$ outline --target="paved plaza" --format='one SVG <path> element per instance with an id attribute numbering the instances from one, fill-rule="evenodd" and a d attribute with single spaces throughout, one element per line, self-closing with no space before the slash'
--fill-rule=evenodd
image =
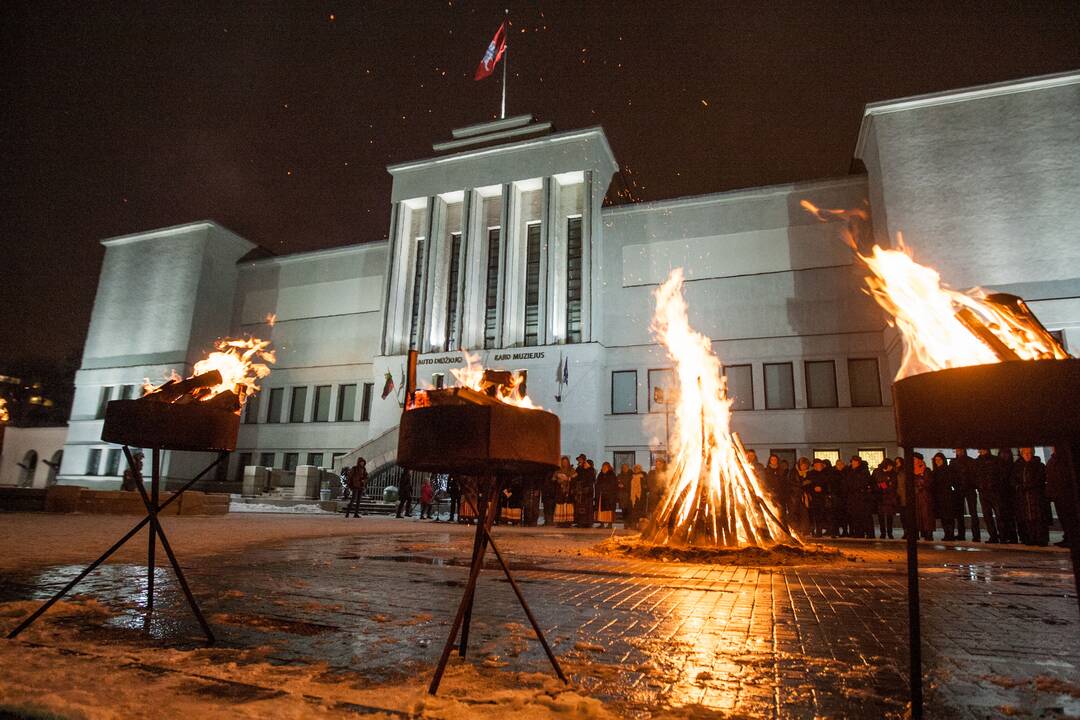
<path id="1" fill-rule="evenodd" d="M 561 688 L 501 573 L 492 564 L 479 583 L 468 660 L 454 659 L 440 700 L 426 700 L 425 689 L 466 580 L 471 527 L 383 518 L 289 518 L 267 515 L 254 519 L 223 518 L 184 528 L 185 518 L 168 518 L 175 547 L 220 642 L 207 649 L 167 567 L 157 568 L 157 609 L 146 634 L 140 605 L 145 593 L 145 569 L 134 560 L 145 541 L 90 577 L 75 597 L 14 641 L 0 642 L 0 665 L 13 669 L 0 680 L 0 708 L 27 714 L 46 710 L 64 717 L 155 716 L 188 710 L 223 716 L 487 716 L 686 717 L 903 717 L 907 709 L 907 662 L 904 546 L 900 541 L 831 541 L 844 555 L 840 560 L 766 567 L 687 564 L 606 556 L 594 550 L 612 531 L 498 527 L 495 532 L 542 627 L 571 677 L 571 691 Z M 1080 624 L 1067 551 L 961 543 L 920 545 L 928 717 L 1063 717 L 1080 715 Z M 5 630 L 82 568 L 71 556 L 81 550 L 88 562 L 105 546 L 100 531 L 89 541 L 68 537 L 58 565 L 38 554 L 19 563 L 20 543 L 6 535 L 0 574 L 1 621 Z M 44 536 L 64 537 L 64 517 L 38 516 Z M 245 527 L 245 547 L 228 542 L 232 525 Z M 303 524 L 303 532 L 276 533 L 274 522 L 293 528 Z M 104 518 L 120 533 L 130 518 Z"/>

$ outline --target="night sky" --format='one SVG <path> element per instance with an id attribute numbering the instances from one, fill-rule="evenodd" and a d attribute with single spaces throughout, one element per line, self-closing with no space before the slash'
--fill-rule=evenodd
<path id="1" fill-rule="evenodd" d="M 7 0 L 0 10 L 3 98 L 0 227 L 0 364 L 30 357 L 57 359 L 82 349 L 103 253 L 101 238 L 209 218 L 280 254 L 383 239 L 388 229 L 390 180 L 385 165 L 432 155 L 430 142 L 449 139 L 450 129 L 498 116 L 499 75 L 474 83 L 473 73 L 507 3 L 422 0 L 401 2 L 18 2 Z M 1080 68 L 1080 2 L 854 2 L 511 2 L 509 115 L 529 112 L 561 129 L 602 124 L 635 199 L 647 200 L 847 174 L 863 107 L 866 102 Z"/>

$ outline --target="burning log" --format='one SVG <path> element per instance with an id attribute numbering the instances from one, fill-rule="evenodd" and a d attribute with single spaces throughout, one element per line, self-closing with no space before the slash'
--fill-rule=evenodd
<path id="1" fill-rule="evenodd" d="M 147 393 L 140 399 L 166 403 L 178 402 L 184 396 L 194 396 L 201 390 L 207 390 L 222 383 L 221 373 L 217 370 L 212 370 L 184 379 L 173 378 Z"/>

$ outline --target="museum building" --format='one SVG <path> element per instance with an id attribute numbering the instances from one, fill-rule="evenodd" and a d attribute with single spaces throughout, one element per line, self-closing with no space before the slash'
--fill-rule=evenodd
<path id="1" fill-rule="evenodd" d="M 604 206 L 618 163 L 601 127 L 560 131 L 527 115 L 457 129 L 426 159 L 392 165 L 392 213 L 388 240 L 278 257 L 210 220 L 104 240 L 105 254 L 58 478 L 68 483 L 115 488 L 123 471 L 120 449 L 99 440 L 106 402 L 139 394 L 143 380 L 188 373 L 219 337 L 246 333 L 272 340 L 278 358 L 260 393 L 245 406 L 237 449 L 218 479 L 238 482 L 248 465 L 293 472 L 300 466 L 336 467 L 363 453 L 372 470 L 393 462 L 407 350 L 419 350 L 419 381 L 439 387 L 474 353 L 483 365 L 520 372 L 532 399 L 561 418 L 563 454 L 648 466 L 668 442 L 665 409 L 656 391 L 671 383 L 670 360 L 649 334 L 653 290 L 676 267 L 684 268 L 691 325 L 711 339 L 734 399 L 734 427 L 759 456 L 863 456 L 870 462 L 897 451 L 889 389 L 900 359 L 900 339 L 862 288 L 862 272 L 835 223 L 821 223 L 799 205 L 804 199 L 826 208 L 869 207 L 876 242 L 890 246 L 900 231 L 920 262 L 933 266 L 953 288 L 979 286 L 1022 295 L 1072 354 L 1080 347 L 1080 71 L 867 105 L 855 147 L 858 172 L 844 177 L 642 203 Z M 190 477 L 207 459 L 193 453 L 165 453 L 165 477 Z"/>

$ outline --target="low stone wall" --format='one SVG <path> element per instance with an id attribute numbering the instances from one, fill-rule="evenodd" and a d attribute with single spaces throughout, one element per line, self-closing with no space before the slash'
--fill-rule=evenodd
<path id="1" fill-rule="evenodd" d="M 0 487 L 0 511 L 40 512 L 141 515 L 145 514 L 145 509 L 138 492 L 92 490 L 78 486 L 59 485 L 44 489 Z M 162 515 L 223 515 L 228 513 L 230 498 L 228 494 L 188 491 L 162 511 Z M 174 493 L 162 493 L 159 501 L 164 504 Z"/>

